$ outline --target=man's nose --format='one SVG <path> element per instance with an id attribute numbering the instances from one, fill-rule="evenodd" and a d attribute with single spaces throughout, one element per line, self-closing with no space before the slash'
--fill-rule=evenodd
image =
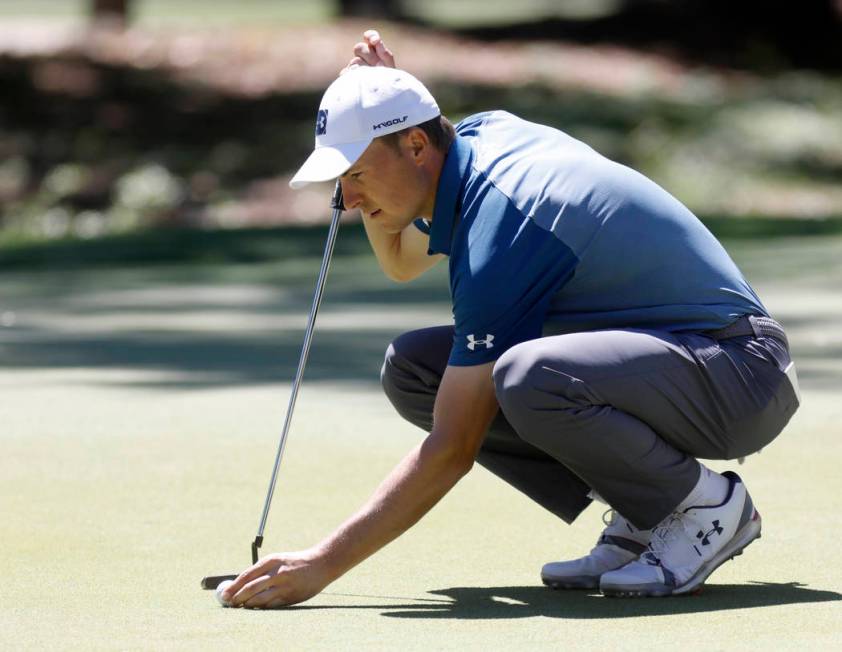
<path id="1" fill-rule="evenodd" d="M 340 182 L 342 190 L 344 206 L 345 206 L 346 210 L 355 209 L 359 207 L 362 199 L 360 194 L 353 187 L 354 184 L 345 179 L 340 178 Z"/>

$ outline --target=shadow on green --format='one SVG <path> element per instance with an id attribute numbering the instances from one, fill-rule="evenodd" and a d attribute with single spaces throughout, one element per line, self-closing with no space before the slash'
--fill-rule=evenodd
<path id="1" fill-rule="evenodd" d="M 17 343 L 2 356 L 0 369 L 66 369 L 83 368 L 140 370 L 175 373 L 172 377 L 147 381 L 130 380 L 122 383 L 109 380 L 107 384 L 186 389 L 289 381 L 293 377 L 301 348 L 302 330 L 260 335 L 237 333 L 228 337 L 212 334 L 143 332 L 82 338 L 60 333 Z M 364 329 L 357 332 L 318 332 L 306 372 L 306 379 L 375 383 L 379 383 L 379 373 L 386 347 L 399 332 L 376 329 Z"/>
<path id="2" fill-rule="evenodd" d="M 1 295 L 6 310 L 20 312 L 23 318 L 0 332 L 9 343 L 0 359 L 0 369 L 77 368 L 132 369 L 167 372 L 165 377 L 127 383 L 172 389 L 282 381 L 293 377 L 326 235 L 326 227 L 232 231 L 157 231 L 87 242 L 54 242 L 7 249 L 0 254 L 0 269 L 7 268 Z M 360 224 L 347 224 L 340 232 L 327 285 L 323 315 L 332 314 L 334 328 L 318 328 L 306 378 L 376 383 L 386 346 L 401 331 L 447 320 L 448 293 L 447 266 L 443 264 L 409 284 L 396 284 L 385 278 L 375 262 Z M 833 291 L 842 277 L 839 254 L 842 238 L 826 235 L 842 231 L 842 220 L 811 221 L 745 219 L 710 222 L 748 277 L 805 291 Z M 817 363 L 803 366 L 800 375 L 805 387 L 842 388 L 838 362 L 842 359 L 842 348 L 831 343 L 801 338 L 794 346 L 795 359 Z M 836 328 L 836 315 L 819 307 L 814 311 L 783 312 L 779 317 L 787 328 L 820 332 Z M 62 327 L 62 316 L 101 319 L 138 317 L 138 328 L 109 329 L 106 325 L 81 333 Z M 150 322 L 146 316 L 173 315 L 199 325 L 212 324 L 220 311 L 238 323 L 237 328 L 186 329 Z M 26 323 L 27 308 L 48 309 L 56 318 Z M 293 318 L 274 327 L 254 318 L 266 316 Z M 238 295 L 244 286 L 259 289 L 258 298 Z M 814 236 L 788 237 L 806 231 Z M 216 292 L 228 289 L 222 299 Z"/>
<path id="3" fill-rule="evenodd" d="M 6 242 L 0 249 L 0 270 L 86 268 L 142 264 L 219 264 L 230 263 L 251 264 L 272 261 L 298 260 L 321 257 L 327 233 L 327 226 L 303 227 L 257 228 L 229 230 L 153 229 L 126 235 L 108 236 L 91 240 L 70 239 L 34 242 Z M 821 237 L 842 234 L 842 216 L 829 216 L 820 219 L 792 218 L 702 216 L 702 220 L 717 237 L 724 239 L 766 239 L 811 236 Z M 356 225 L 344 225 L 334 253 L 335 258 L 371 255 L 364 231 Z"/>
<path id="4" fill-rule="evenodd" d="M 829 602 L 842 600 L 842 594 L 827 590 L 813 589 L 799 583 L 751 582 L 743 585 L 713 585 L 705 587 L 699 595 L 666 599 L 622 599 L 606 598 L 593 591 L 554 591 L 538 586 L 488 587 L 457 587 L 432 591 L 431 595 L 442 596 L 442 601 L 418 600 L 416 604 L 368 604 L 320 606 L 316 605 L 302 605 L 290 607 L 285 610 L 332 609 L 371 609 L 384 610 L 382 615 L 394 618 L 427 619 L 458 619 L 491 620 L 537 617 L 572 619 L 601 619 L 675 615 L 798 604 Z M 387 596 L 352 596 L 379 599 Z"/>

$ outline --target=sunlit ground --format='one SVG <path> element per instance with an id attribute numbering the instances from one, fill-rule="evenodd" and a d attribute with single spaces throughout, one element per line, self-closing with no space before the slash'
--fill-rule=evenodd
<path id="1" fill-rule="evenodd" d="M 0 646 L 10 649 L 112 649 L 217 647 L 303 649 L 640 649 L 658 641 L 687 650 L 729 649 L 833 649 L 839 637 L 842 561 L 838 547 L 842 485 L 838 471 L 842 416 L 842 315 L 837 292 L 842 279 L 842 239 L 838 236 L 725 243 L 771 310 L 788 327 L 804 390 L 804 405 L 780 439 L 742 466 L 714 464 L 740 471 L 764 519 L 764 537 L 718 571 L 700 597 L 665 600 L 606 600 L 593 593 L 553 593 L 539 584 L 541 563 L 587 552 L 601 526 L 599 510 L 591 509 L 572 528 L 563 525 L 482 470 L 475 470 L 419 526 L 298 610 L 267 613 L 222 610 L 199 586 L 201 576 L 239 570 L 246 564 L 263 500 L 319 261 L 318 239 L 298 245 L 310 255 L 249 264 L 204 264 L 6 272 L 0 292 L 0 448 L 0 493 L 3 497 L 4 606 L 0 611 Z M 401 331 L 450 319 L 444 268 L 408 286 L 384 281 L 370 256 L 349 245 L 355 227 L 345 227 L 331 275 L 267 533 L 266 551 L 304 547 L 316 541 L 359 504 L 421 435 L 396 417 L 377 386 L 377 373 L 385 343 Z"/>

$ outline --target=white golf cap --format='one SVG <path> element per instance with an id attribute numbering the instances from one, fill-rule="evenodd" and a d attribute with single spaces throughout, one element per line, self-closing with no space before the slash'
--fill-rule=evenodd
<path id="1" fill-rule="evenodd" d="M 362 154 L 374 138 L 398 131 L 430 120 L 440 115 L 440 109 L 429 91 L 415 77 L 404 71 L 386 67 L 359 66 L 343 74 L 328 87 L 321 101 L 316 122 L 315 149 L 289 183 L 290 187 L 296 189 L 311 183 L 334 179 L 347 171 Z"/>

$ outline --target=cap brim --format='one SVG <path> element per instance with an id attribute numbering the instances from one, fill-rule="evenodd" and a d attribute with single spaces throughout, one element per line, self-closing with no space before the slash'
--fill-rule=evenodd
<path id="1" fill-rule="evenodd" d="M 300 168 L 289 183 L 290 188 L 297 189 L 310 183 L 326 181 L 333 179 L 341 175 L 351 167 L 367 148 L 373 139 L 368 140 L 332 146 L 324 146 L 316 148 Z"/>

